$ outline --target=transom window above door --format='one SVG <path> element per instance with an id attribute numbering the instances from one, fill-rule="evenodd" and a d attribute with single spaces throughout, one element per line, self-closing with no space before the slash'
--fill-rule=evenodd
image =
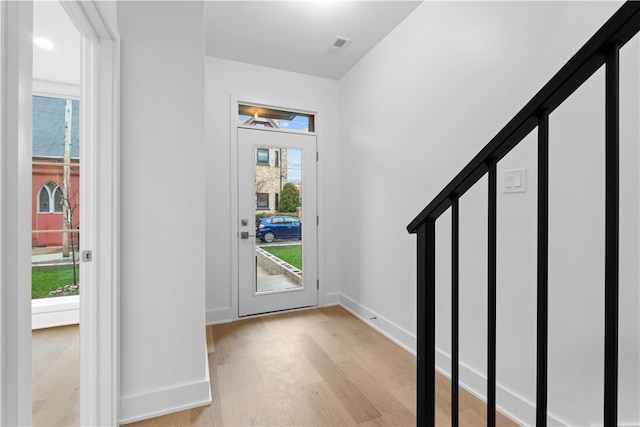
<path id="1" fill-rule="evenodd" d="M 245 126 L 251 126 L 267 128 L 290 130 L 304 132 L 315 132 L 315 116 L 311 114 L 273 109 L 264 107 L 239 104 L 238 109 L 238 123 Z"/>

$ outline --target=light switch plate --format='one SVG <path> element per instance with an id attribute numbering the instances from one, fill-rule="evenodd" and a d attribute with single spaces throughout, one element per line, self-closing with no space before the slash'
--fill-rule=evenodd
<path id="1" fill-rule="evenodd" d="M 515 193 L 526 192 L 526 168 L 522 168 L 518 169 L 504 170 L 502 183 L 503 189 L 503 193 Z"/>

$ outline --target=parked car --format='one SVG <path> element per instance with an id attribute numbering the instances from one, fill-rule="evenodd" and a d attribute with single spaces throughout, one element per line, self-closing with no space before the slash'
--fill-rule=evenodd
<path id="1" fill-rule="evenodd" d="M 302 225 L 300 220 L 296 217 L 284 216 L 272 216 L 270 217 L 264 217 L 258 220 L 256 226 L 256 236 L 261 240 L 265 242 L 270 243 L 277 239 L 301 239 L 301 233 Z"/>

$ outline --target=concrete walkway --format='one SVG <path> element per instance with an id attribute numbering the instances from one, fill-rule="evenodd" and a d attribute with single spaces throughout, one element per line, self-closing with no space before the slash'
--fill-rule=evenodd
<path id="1" fill-rule="evenodd" d="M 257 265 L 257 291 L 262 292 L 291 289 L 299 288 L 300 286 L 288 278 L 284 275 L 271 275 L 265 270 L 261 267 Z"/>

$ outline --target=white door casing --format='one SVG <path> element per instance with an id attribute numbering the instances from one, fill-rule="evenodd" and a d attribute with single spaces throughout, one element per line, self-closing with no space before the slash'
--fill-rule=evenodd
<path id="1" fill-rule="evenodd" d="M 119 425 L 119 235 L 119 167 L 120 145 L 119 136 L 120 42 L 115 20 L 115 6 L 108 2 L 75 0 L 61 3 L 82 35 L 82 67 L 81 80 L 83 126 L 81 130 L 81 149 L 83 160 L 80 173 L 82 178 L 80 198 L 87 208 L 82 210 L 80 219 L 83 229 L 80 244 L 81 250 L 93 250 L 93 260 L 83 264 L 83 281 L 87 278 L 91 284 L 90 288 L 83 287 L 80 297 L 80 391 L 80 425 Z"/>

